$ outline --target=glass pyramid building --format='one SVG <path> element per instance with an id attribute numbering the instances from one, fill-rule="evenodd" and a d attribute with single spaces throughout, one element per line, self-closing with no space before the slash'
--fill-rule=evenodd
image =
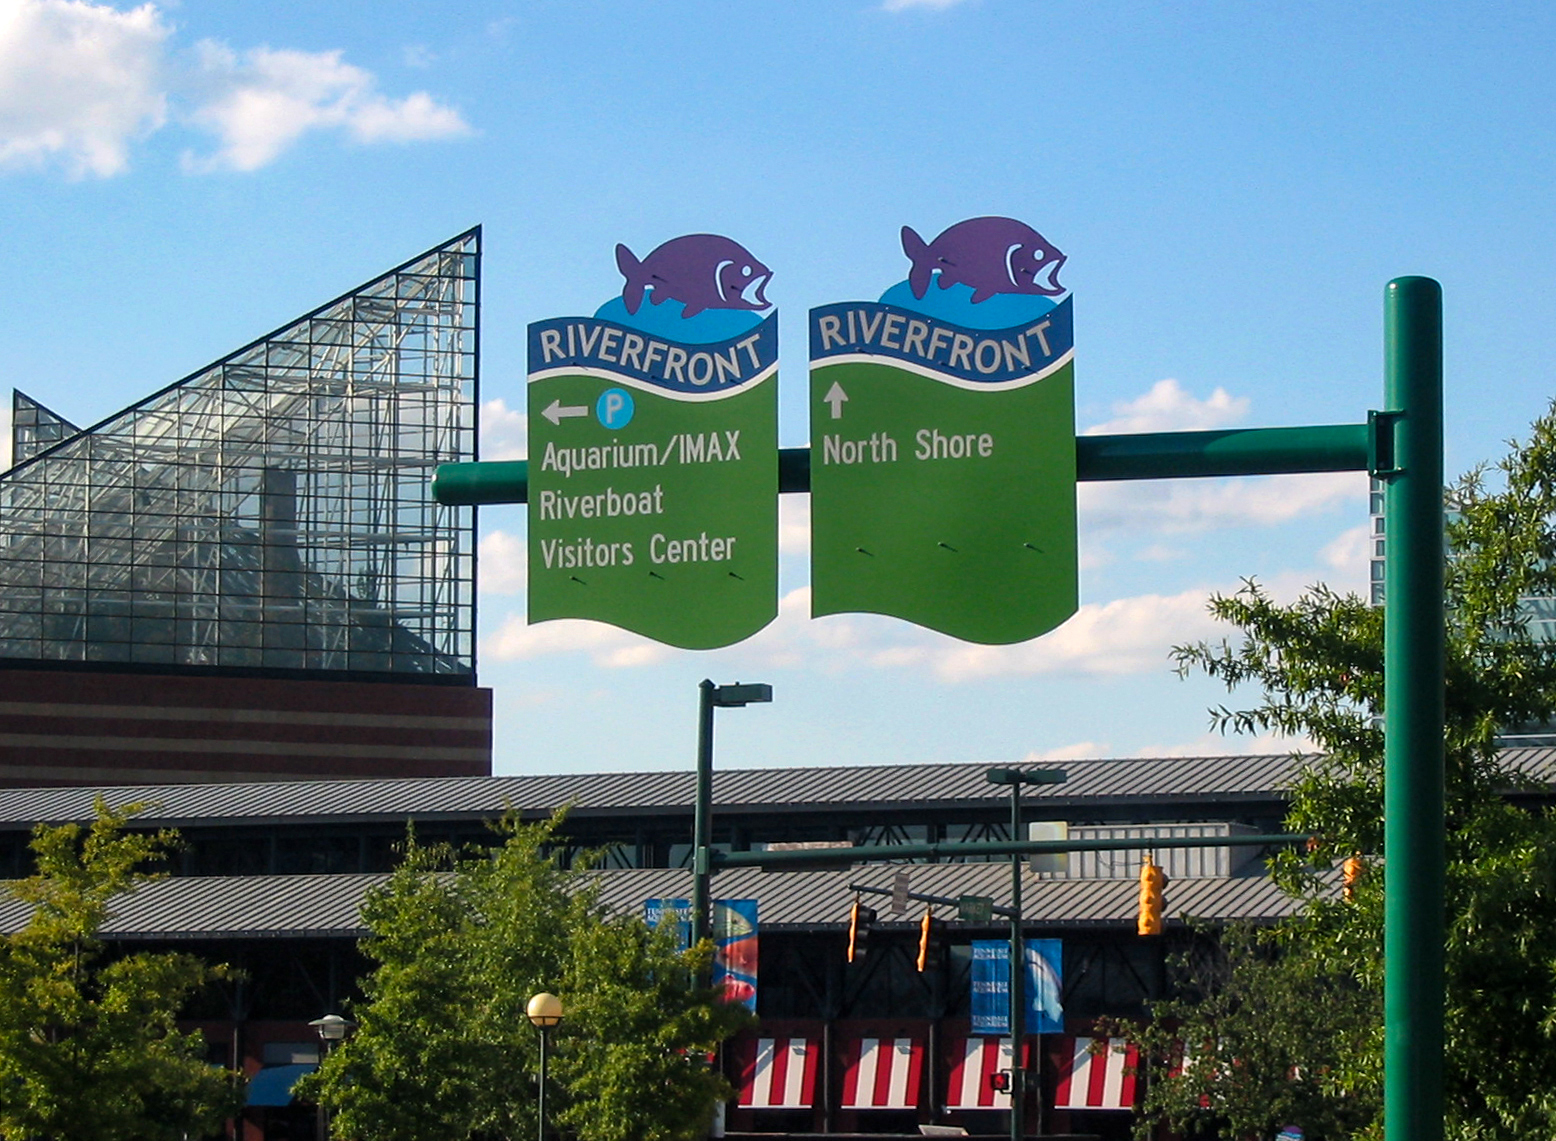
<path id="1" fill-rule="evenodd" d="M 35 662 L 290 675 L 302 670 L 474 682 L 474 511 L 435 504 L 429 487 L 435 465 L 475 458 L 480 232 L 474 228 L 90 428 L 81 429 L 19 392 L 13 397 L 13 467 L 0 474 L 0 656 L 12 665 Z"/>

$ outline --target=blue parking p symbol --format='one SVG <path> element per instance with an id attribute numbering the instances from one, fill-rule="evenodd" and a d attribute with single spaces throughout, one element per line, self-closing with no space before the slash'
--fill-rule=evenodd
<path id="1" fill-rule="evenodd" d="M 600 423 L 609 430 L 617 430 L 626 426 L 634 416 L 634 402 L 629 392 L 621 388 L 610 388 L 600 395 L 596 407 L 596 414 Z"/>

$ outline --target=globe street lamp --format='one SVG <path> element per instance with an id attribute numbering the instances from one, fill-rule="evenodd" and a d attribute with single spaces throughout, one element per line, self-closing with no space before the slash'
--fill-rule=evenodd
<path id="1" fill-rule="evenodd" d="M 539 1085 L 538 1100 L 538 1140 L 546 1141 L 546 1097 L 549 1032 L 563 1020 L 563 1004 L 559 997 L 548 992 L 541 992 L 532 997 L 527 1005 L 526 1012 L 529 1019 L 540 1031 Z"/>

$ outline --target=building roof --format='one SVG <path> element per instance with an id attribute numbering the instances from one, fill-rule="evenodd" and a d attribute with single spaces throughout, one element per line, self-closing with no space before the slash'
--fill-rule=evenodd
<path id="1" fill-rule="evenodd" d="M 694 798 L 694 775 L 686 772 L 298 781 L 251 783 L 0 789 L 0 828 L 30 827 L 34 823 L 88 820 L 98 795 L 115 805 L 144 801 L 155 806 L 140 819 L 165 826 L 293 820 L 348 821 L 492 817 L 511 807 L 527 814 L 545 813 L 567 803 L 587 815 L 633 815 L 688 812 Z M 714 805 L 727 811 L 890 809 L 1004 804 L 1006 792 L 986 782 L 987 763 L 729 769 L 715 773 Z M 1061 806 L 1153 801 L 1208 805 L 1277 798 L 1303 760 L 1289 755 L 1089 759 L 1064 762 L 1069 779 L 1064 785 L 1030 787 L 1023 796 Z"/>
<path id="2" fill-rule="evenodd" d="M 190 940 L 243 938 L 358 937 L 366 934 L 358 911 L 365 892 L 389 878 L 384 874 L 223 877 L 174 877 L 154 882 L 119 900 L 102 933 L 116 940 Z M 793 931 L 837 929 L 846 924 L 855 883 L 890 889 L 895 873 L 908 870 L 913 892 L 948 897 L 984 894 L 1000 906 L 1009 903 L 1010 869 L 1003 863 L 863 866 L 851 870 L 767 873 L 754 869 L 734 869 L 717 874 L 712 884 L 715 898 L 757 899 L 762 926 Z M 1128 927 L 1134 920 L 1138 888 L 1134 878 L 1040 880 L 1027 875 L 1022 889 L 1027 923 L 1040 927 Z M 1295 905 L 1264 874 L 1224 878 L 1174 879 L 1168 888 L 1168 914 L 1207 920 L 1271 920 L 1289 913 Z M 691 873 L 683 869 L 630 869 L 597 873 L 603 882 L 603 900 L 612 910 L 640 914 L 647 898 L 690 898 Z M 915 927 L 925 904 L 910 903 L 906 915 L 893 919 L 884 896 L 876 898 L 881 927 Z M 13 900 L 0 901 L 0 932 L 16 931 L 25 920 L 27 909 Z M 954 915 L 953 909 L 936 907 L 938 916 Z"/>
<path id="3" fill-rule="evenodd" d="M 283 821 L 344 822 L 491 818 L 512 807 L 528 815 L 547 813 L 566 803 L 587 816 L 677 814 L 691 810 L 695 776 L 686 771 L 445 778 L 417 778 L 0 789 L 0 829 L 30 828 L 34 823 L 90 820 L 96 796 L 116 805 L 142 801 L 156 806 L 139 818 L 147 823 L 174 827 L 222 822 L 262 823 Z M 714 805 L 726 811 L 795 811 L 960 807 L 986 807 L 1007 802 L 1004 790 L 986 782 L 987 762 L 972 763 L 729 769 L 714 774 Z M 1028 787 L 1023 797 L 1062 809 L 1126 803 L 1182 805 L 1187 812 L 1284 798 L 1283 790 L 1310 757 L 1286 754 L 1090 759 L 1062 762 L 1069 780 L 1063 785 Z M 1504 749 L 1509 765 L 1542 785 L 1556 784 L 1556 746 Z"/>

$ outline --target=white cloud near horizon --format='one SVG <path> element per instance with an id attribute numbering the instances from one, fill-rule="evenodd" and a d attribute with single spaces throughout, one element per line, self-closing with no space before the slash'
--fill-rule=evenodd
<path id="1" fill-rule="evenodd" d="M 421 90 L 397 99 L 383 94 L 373 73 L 344 61 L 341 51 L 305 52 L 260 46 L 239 52 L 210 40 L 189 51 L 176 50 L 175 29 L 155 2 L 124 9 L 90 0 L 0 0 L 0 170 L 59 168 L 71 179 L 115 177 L 129 169 L 133 147 L 170 125 L 214 136 L 216 149 L 203 157 L 186 150 L 183 163 L 186 172 L 253 171 L 273 161 L 308 133 L 334 132 L 357 144 L 404 143 L 470 134 L 470 128 L 457 111 Z"/>
<path id="2" fill-rule="evenodd" d="M 893 619 L 863 613 L 810 618 L 810 588 L 804 585 L 783 595 L 776 621 L 738 647 L 743 658 L 771 668 L 807 668 L 826 673 L 840 673 L 859 668 L 919 670 L 951 684 L 999 676 L 1049 674 L 1112 676 L 1166 668 L 1171 645 L 1213 636 L 1218 631 L 1205 609 L 1209 590 L 1194 590 L 1171 596 L 1149 595 L 1083 605 L 1068 622 L 1041 638 L 1011 646 L 972 645 Z M 599 667 L 620 668 L 656 663 L 681 652 L 601 623 L 565 619 L 529 626 L 521 612 L 513 612 L 481 646 L 482 658 L 489 661 L 528 660 L 559 653 L 585 654 Z"/>
<path id="3" fill-rule="evenodd" d="M 1307 737 L 1291 737 L 1275 734 L 1257 734 L 1249 735 L 1221 734 L 1213 731 L 1204 733 L 1190 741 L 1164 745 L 1152 745 L 1125 751 L 1114 750 L 1107 742 L 1088 740 L 1047 749 L 1031 750 L 1023 759 L 1023 763 L 1058 762 L 1093 759 L 1183 757 L 1212 757 L 1222 755 L 1284 755 L 1318 751 L 1315 743 Z"/>

